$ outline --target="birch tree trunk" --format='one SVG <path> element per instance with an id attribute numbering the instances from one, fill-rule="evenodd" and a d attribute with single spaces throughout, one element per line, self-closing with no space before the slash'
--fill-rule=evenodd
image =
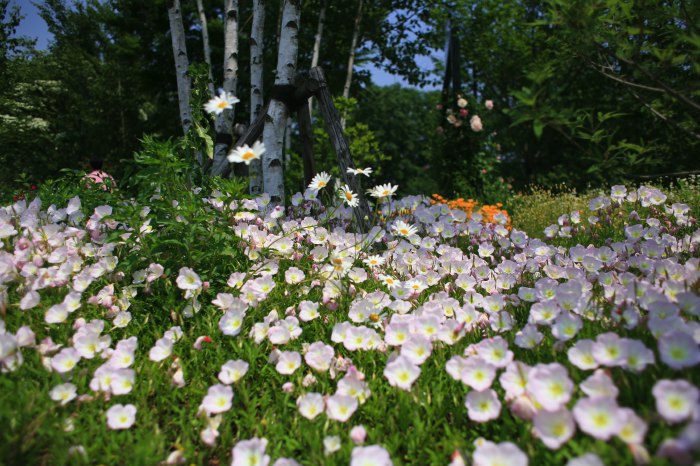
<path id="1" fill-rule="evenodd" d="M 179 107 L 181 122 L 184 134 L 187 134 L 192 124 L 192 116 L 190 106 L 191 78 L 188 73 L 188 68 L 189 64 L 185 40 L 185 33 L 183 24 L 180 4 L 180 0 L 170 0 L 168 3 L 168 13 L 176 72 Z M 200 164 L 202 160 L 197 160 Z"/>
<path id="2" fill-rule="evenodd" d="M 251 105 L 250 124 L 252 125 L 258 117 L 263 108 L 263 56 L 264 34 L 265 12 L 265 0 L 253 0 L 253 17 L 251 29 L 250 43 L 251 71 L 251 82 L 250 105 Z M 259 195 L 263 193 L 262 160 L 257 159 L 250 162 L 249 169 L 250 195 Z"/>
<path id="3" fill-rule="evenodd" d="M 318 66 L 318 62 L 320 57 L 320 48 L 322 41 L 322 36 L 324 27 L 326 10 L 327 4 L 327 0 L 324 0 L 321 6 L 315 38 L 314 43 L 312 59 L 310 68 L 314 68 Z M 312 114 L 313 108 L 313 96 L 309 100 L 309 113 Z"/>
<path id="4" fill-rule="evenodd" d="M 272 204 L 284 204 L 284 186 L 282 158 L 285 128 L 288 115 L 288 109 L 282 102 L 275 99 L 271 99 L 268 109 L 266 122 L 263 133 L 263 139 L 266 149 L 263 155 L 263 175 L 264 191 L 270 194 Z M 275 85 L 293 85 L 294 81 L 297 61 L 299 24 L 300 18 L 300 0 L 284 0 L 284 6 L 282 20 Z"/>
<path id="5" fill-rule="evenodd" d="M 357 45 L 359 38 L 363 6 L 363 0 L 359 0 L 359 3 L 354 28 L 349 57 L 346 78 L 343 90 L 343 97 L 349 98 L 350 89 L 351 85 L 355 56 Z"/>
<path id="6" fill-rule="evenodd" d="M 236 91 L 238 64 L 238 0 L 225 0 L 225 24 L 224 33 L 225 37 L 223 89 L 225 93 L 231 93 L 235 95 Z M 218 116 L 215 127 L 217 135 L 211 172 L 213 176 L 221 175 L 227 167 L 228 163 L 227 156 L 229 148 L 233 141 L 233 124 L 235 113 L 234 109 L 227 109 Z"/>
<path id="7" fill-rule="evenodd" d="M 204 57 L 208 70 L 208 89 L 211 97 L 215 97 L 215 89 L 212 68 L 210 44 L 209 39 L 207 18 L 204 10 L 202 0 L 196 0 L 199 17 L 202 29 L 202 37 L 204 53 Z"/>

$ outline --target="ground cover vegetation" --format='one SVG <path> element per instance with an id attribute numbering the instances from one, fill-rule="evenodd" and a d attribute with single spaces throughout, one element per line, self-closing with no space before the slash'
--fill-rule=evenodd
<path id="1" fill-rule="evenodd" d="M 491 219 L 420 196 L 393 198 L 394 185 L 377 190 L 372 229 L 363 235 L 355 231 L 348 188 L 321 173 L 304 193 L 295 194 L 288 209 L 269 205 L 269 197 L 245 198 L 246 183 L 204 177 L 199 184 L 183 149 L 153 142 L 135 159 L 137 198 L 83 187 L 71 177 L 46 183 L 33 196 L 1 208 L 2 249 L 0 419 L 4 427 L 0 453 L 7 464 L 53 463 L 152 464 L 378 464 L 690 464 L 697 454 L 698 416 L 699 313 L 698 274 L 700 231 L 692 214 L 699 206 L 674 201 L 658 188 L 616 186 L 572 211 L 562 210 L 554 225 L 540 224 L 540 240 L 517 229 L 518 220 L 497 212 Z M 170 168 L 159 178 L 150 173 L 159 164 Z M 697 185 L 684 188 L 697 201 Z"/>

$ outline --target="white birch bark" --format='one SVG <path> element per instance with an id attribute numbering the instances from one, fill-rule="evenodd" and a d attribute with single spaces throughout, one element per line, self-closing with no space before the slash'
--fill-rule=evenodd
<path id="1" fill-rule="evenodd" d="M 235 95 L 236 91 L 238 64 L 238 0 L 225 0 L 225 23 L 224 32 L 225 36 L 223 90 L 227 93 L 231 93 Z M 228 162 L 227 155 L 233 139 L 233 124 L 235 113 L 235 108 L 226 110 L 220 114 L 216 121 L 217 142 L 214 149 L 214 157 L 211 170 L 211 174 L 215 176 L 222 174 L 227 167 Z"/>
<path id="2" fill-rule="evenodd" d="M 263 175 L 264 191 L 270 194 L 272 203 L 278 205 L 284 203 L 284 186 L 282 158 L 285 128 L 289 111 L 283 103 L 275 99 L 271 99 L 268 110 L 267 117 L 263 133 L 263 139 L 266 149 L 263 155 Z M 281 28 L 275 84 L 280 85 L 290 85 L 294 83 L 297 60 L 299 23 L 300 19 L 300 0 L 284 0 L 284 5 Z"/>
<path id="3" fill-rule="evenodd" d="M 327 4 L 327 0 L 324 0 L 321 6 L 321 10 L 320 10 L 316 34 L 314 40 L 314 44 L 311 65 L 310 69 L 318 66 L 318 62 L 320 57 L 320 49 L 322 41 L 322 37 L 325 21 L 325 17 Z M 313 112 L 313 96 L 309 98 L 309 112 L 312 116 Z"/>
<path id="4" fill-rule="evenodd" d="M 343 97 L 349 98 L 350 89 L 351 85 L 355 56 L 357 45 L 359 38 L 363 6 L 363 0 L 360 0 L 355 21 L 354 29 L 349 56 L 348 65 L 345 83 L 343 90 Z"/>
<path id="5" fill-rule="evenodd" d="M 250 106 L 251 104 L 250 124 L 252 125 L 261 113 L 264 104 L 263 97 L 263 56 L 264 34 L 265 12 L 265 0 L 253 0 L 253 17 L 250 37 L 251 77 Z M 257 195 L 262 194 L 263 190 L 262 165 L 261 159 L 257 159 L 252 161 L 249 167 L 249 187 L 251 195 Z"/>
<path id="6" fill-rule="evenodd" d="M 202 0 L 196 0 L 199 17 L 202 29 L 202 37 L 204 53 L 204 57 L 208 70 L 208 89 L 211 97 L 215 97 L 215 89 L 212 68 L 210 44 L 209 39 L 207 18 L 204 10 Z"/>
<path id="7" fill-rule="evenodd" d="M 168 13 L 176 72 L 180 116 L 184 134 L 187 134 L 192 124 L 192 115 L 190 107 L 191 79 L 188 73 L 188 68 L 189 64 L 185 40 L 185 33 L 183 24 L 180 4 L 180 0 L 170 0 L 168 4 Z"/>

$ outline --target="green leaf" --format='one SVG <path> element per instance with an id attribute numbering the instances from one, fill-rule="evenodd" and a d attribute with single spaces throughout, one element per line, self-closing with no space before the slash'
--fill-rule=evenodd
<path id="1" fill-rule="evenodd" d="M 206 153 L 209 159 L 212 159 L 214 154 L 214 145 L 212 137 L 208 133 L 202 126 L 196 124 L 195 127 L 197 134 L 200 138 L 204 140 L 206 148 Z"/>
<path id="2" fill-rule="evenodd" d="M 542 135 L 545 124 L 541 121 L 537 119 L 533 121 L 533 130 L 535 135 L 537 139 L 540 139 Z"/>

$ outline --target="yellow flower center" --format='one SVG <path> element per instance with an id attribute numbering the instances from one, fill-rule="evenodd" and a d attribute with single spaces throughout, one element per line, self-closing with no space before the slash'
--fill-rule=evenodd
<path id="1" fill-rule="evenodd" d="M 244 160 L 249 160 L 255 158 L 256 154 L 254 152 L 250 151 L 243 153 L 241 157 Z"/>
<path id="2" fill-rule="evenodd" d="M 217 104 L 217 106 L 218 108 L 223 109 L 227 107 L 228 106 L 228 102 L 226 101 L 222 101 Z"/>
<path id="3" fill-rule="evenodd" d="M 609 421 L 609 420 L 608 416 L 602 413 L 601 413 L 594 416 L 593 419 L 594 424 L 598 427 L 604 427 L 608 425 Z"/>

